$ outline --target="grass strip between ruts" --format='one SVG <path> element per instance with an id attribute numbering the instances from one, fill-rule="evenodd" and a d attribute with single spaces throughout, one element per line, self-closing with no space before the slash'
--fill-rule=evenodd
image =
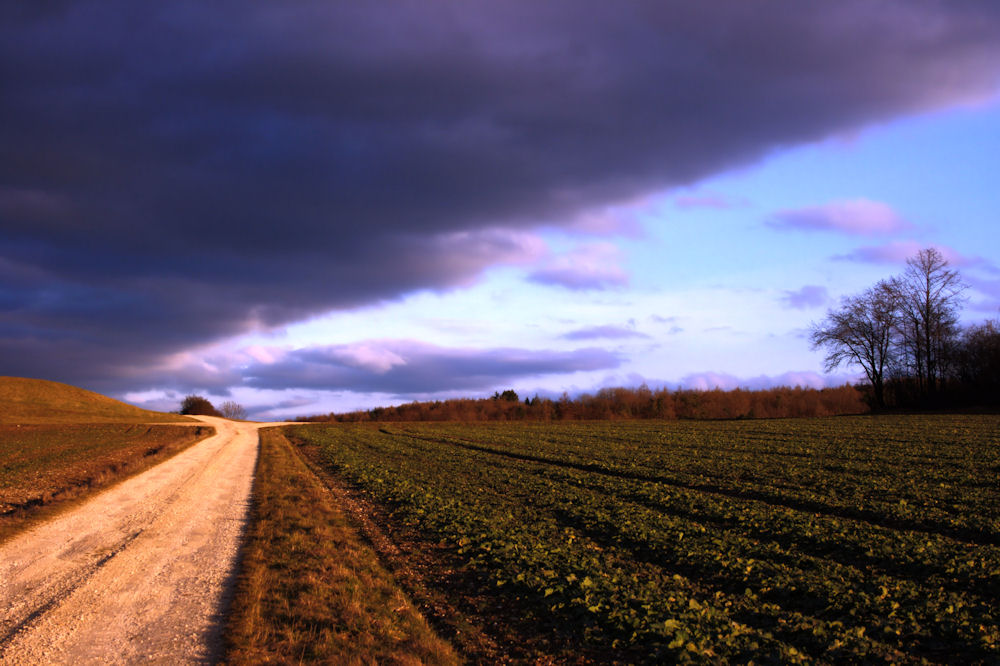
<path id="1" fill-rule="evenodd" d="M 459 661 L 450 645 L 436 636 L 350 522 L 278 429 L 263 429 L 252 503 L 251 520 L 243 550 L 240 572 L 226 630 L 226 662 L 235 664 L 319 662 L 349 664 L 453 664 Z"/>

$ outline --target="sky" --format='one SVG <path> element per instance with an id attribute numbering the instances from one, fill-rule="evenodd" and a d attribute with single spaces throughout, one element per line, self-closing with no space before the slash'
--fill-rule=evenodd
<path id="1" fill-rule="evenodd" d="M 823 352 L 809 348 L 808 329 L 842 298 L 905 269 L 905 260 L 924 247 L 938 248 L 967 283 L 964 323 L 1000 317 L 1000 5 L 990 2 L 851 0 L 835 3 L 745 2 L 447 1 L 336 2 L 331 0 L 144 3 L 64 1 L 3 4 L 0 22 L 0 374 L 63 381 L 156 409 L 174 410 L 188 393 L 242 403 L 255 418 L 282 418 L 516 389 L 521 396 L 578 394 L 612 386 L 715 388 L 838 385 L 858 378 L 857 367 L 822 373 Z"/>

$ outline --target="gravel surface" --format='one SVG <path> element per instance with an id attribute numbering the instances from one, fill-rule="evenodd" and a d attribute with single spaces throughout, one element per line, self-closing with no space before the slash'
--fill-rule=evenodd
<path id="1" fill-rule="evenodd" d="M 243 423 L 199 416 L 216 428 L 217 434 L 170 459 L 102 493 L 81 506 L 0 545 L 0 664 L 116 663 L 213 663 L 220 655 L 223 614 L 233 587 L 238 549 L 247 522 L 253 474 L 258 450 L 257 428 L 269 424 Z"/>

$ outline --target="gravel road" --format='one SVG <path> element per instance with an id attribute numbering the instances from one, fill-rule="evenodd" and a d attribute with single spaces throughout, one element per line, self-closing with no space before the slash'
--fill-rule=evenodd
<path id="1" fill-rule="evenodd" d="M 267 424 L 243 423 L 199 416 L 216 428 L 217 434 L 170 459 L 98 495 L 82 505 L 5 543 L 0 548 L 0 664 L 120 663 L 212 663 L 219 657 L 222 616 L 233 586 L 239 542 L 247 521 L 252 481 L 258 451 L 257 428 Z"/>

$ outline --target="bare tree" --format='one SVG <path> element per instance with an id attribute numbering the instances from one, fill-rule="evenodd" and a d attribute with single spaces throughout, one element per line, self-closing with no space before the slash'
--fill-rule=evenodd
<path id="1" fill-rule="evenodd" d="M 872 386 L 877 407 L 885 407 L 884 388 L 885 373 L 892 361 L 894 350 L 894 337 L 899 319 L 900 289 L 895 281 L 881 281 L 858 295 L 844 298 L 839 309 L 828 311 L 825 319 L 811 328 L 810 340 L 814 349 L 825 348 L 827 352 L 824 362 L 826 372 L 831 371 L 843 363 L 859 366 L 863 369 Z"/>
<path id="2" fill-rule="evenodd" d="M 995 399 L 1000 393 L 1000 320 L 987 320 L 979 324 L 973 325 L 965 329 L 959 344 L 958 360 L 955 375 L 959 382 L 968 390 L 976 392 L 977 399 Z"/>
<path id="3" fill-rule="evenodd" d="M 901 312 L 899 324 L 900 344 L 906 366 L 916 380 L 919 390 L 926 395 L 934 395 L 953 358 L 959 333 L 958 318 L 963 299 L 962 294 L 966 288 L 958 272 L 949 268 L 949 263 L 937 249 L 927 248 L 908 260 L 905 272 L 895 283 L 899 291 Z"/>
<path id="4" fill-rule="evenodd" d="M 247 414 L 243 406 L 233 401 L 227 401 L 222 403 L 219 410 L 225 418 L 237 420 L 242 420 L 246 418 Z"/>

